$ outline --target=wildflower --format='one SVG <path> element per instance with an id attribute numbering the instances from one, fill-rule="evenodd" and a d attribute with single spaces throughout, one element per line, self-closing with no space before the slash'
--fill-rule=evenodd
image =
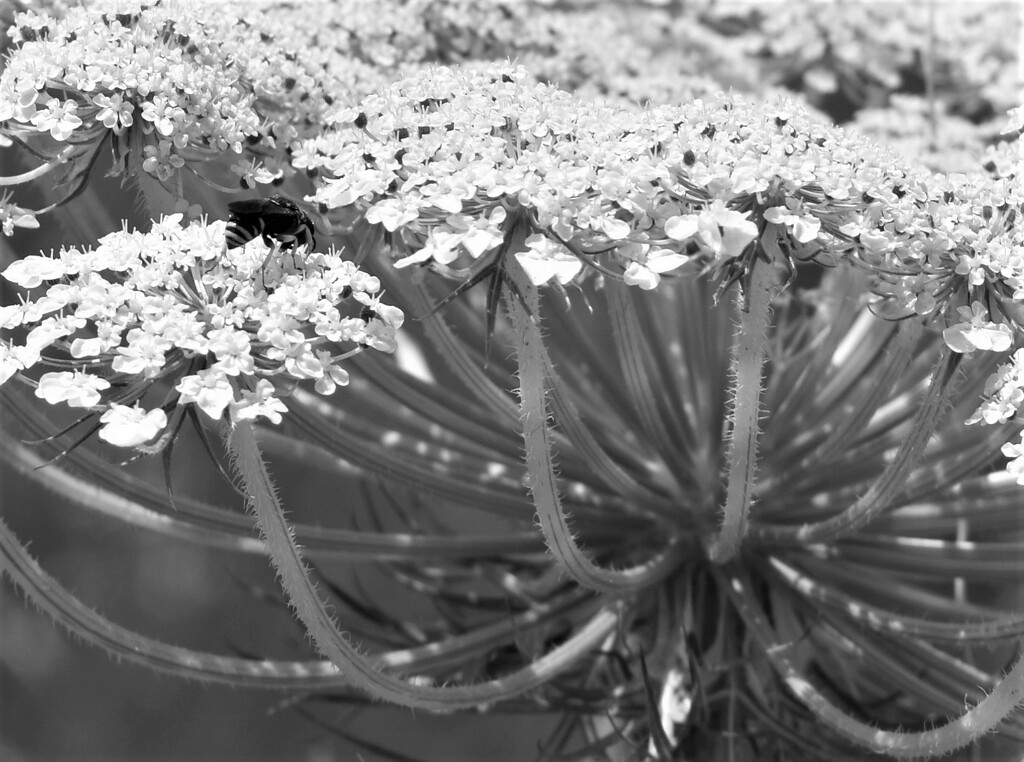
<path id="1" fill-rule="evenodd" d="M 569 283 L 582 269 L 583 263 L 563 245 L 540 234 L 534 234 L 525 239 L 526 250 L 515 255 L 533 285 L 542 285 L 553 279 L 563 285 Z"/>
<path id="2" fill-rule="evenodd" d="M 279 33 L 290 25 L 273 27 L 273 20 L 256 13 L 243 25 L 230 5 L 177 0 L 153 3 L 136 0 L 115 0 L 69 8 L 55 19 L 30 11 L 15 16 L 14 49 L 0 79 L 0 135 L 15 137 L 45 163 L 5 183 L 27 182 L 49 174 L 59 194 L 57 206 L 81 192 L 109 134 L 115 160 L 113 174 L 151 177 L 176 199 L 180 198 L 182 171 L 187 162 L 213 188 L 221 188 L 222 177 L 234 175 L 243 188 L 271 181 L 292 170 L 287 159 L 293 142 L 313 132 L 298 133 L 295 124 L 319 125 L 330 103 L 348 96 L 347 84 L 323 70 L 320 59 L 297 56 L 292 50 L 308 51 L 307 45 Z M 271 72 L 282 88 L 266 87 Z"/>
<path id="3" fill-rule="evenodd" d="M 989 425 L 1005 423 L 1013 418 L 1024 403 L 1024 350 L 1018 348 L 1006 363 L 1002 363 L 988 379 L 985 386 L 983 402 L 970 418 L 966 419 L 968 424 L 982 422 Z"/>
<path id="4" fill-rule="evenodd" d="M 101 426 L 98 437 L 117 447 L 137 447 L 157 437 L 167 425 L 167 417 L 163 409 L 144 410 L 136 405 L 132 407 L 112 403 L 99 419 Z"/>
<path id="5" fill-rule="evenodd" d="M 978 349 L 988 351 L 1002 352 L 1010 348 L 1014 338 L 1013 333 L 1007 325 L 994 323 L 986 319 L 989 314 L 979 302 L 974 302 L 971 306 L 959 308 L 960 317 L 964 321 L 944 330 L 943 335 L 947 345 L 956 352 L 969 353 Z"/>
<path id="6" fill-rule="evenodd" d="M 35 110 L 30 119 L 31 123 L 40 131 L 48 131 L 53 139 L 59 141 L 65 141 L 84 123 L 75 113 L 78 107 L 76 103 L 70 101 L 63 103 L 54 97 L 47 101 L 43 110 Z"/>
<path id="7" fill-rule="evenodd" d="M 29 328 L 24 344 L 4 343 L 4 381 L 16 373 L 26 377 L 34 367 L 55 364 L 75 370 L 43 373 L 35 383 L 37 396 L 52 404 L 64 403 L 100 412 L 100 438 L 121 447 L 136 447 L 164 433 L 169 409 L 194 405 L 210 419 L 250 420 L 259 417 L 281 421 L 283 380 L 315 380 L 320 393 L 328 394 L 348 376 L 339 364 L 364 347 L 391 353 L 395 349 L 394 332 L 402 323 L 402 311 L 379 301 L 379 283 L 333 253 L 270 251 L 259 241 L 231 250 L 224 248 L 224 222 L 181 224 L 181 214 L 157 221 L 149 233 L 126 230 L 106 235 L 94 251 L 65 248 L 55 256 L 31 256 L 13 263 L 2 273 L 6 279 L 30 291 L 46 288 L 37 298 L 8 309 L 7 328 Z M 140 406 L 142 397 L 163 382 L 172 388 L 172 401 L 150 409 Z M 337 308 L 348 300 L 371 305 L 373 309 L 346 316 Z M 349 350 L 333 355 L 328 346 L 350 344 Z M 57 359 L 62 350 L 70 359 Z"/>
<path id="8" fill-rule="evenodd" d="M 334 132 L 304 146 L 305 161 L 322 169 L 314 199 L 331 209 L 358 208 L 366 221 L 392 234 L 398 263 L 435 265 L 443 272 L 467 272 L 473 261 L 493 256 L 514 234 L 524 233 L 515 250 L 535 282 L 580 280 L 596 269 L 649 285 L 654 269 L 640 274 L 635 245 L 678 255 L 659 259 L 660 275 L 673 271 L 684 259 L 727 278 L 759 231 L 757 220 L 777 219 L 787 232 L 789 250 L 801 251 L 857 214 L 855 205 L 842 204 L 842 220 L 827 221 L 821 183 L 828 183 L 830 198 L 847 200 L 855 184 L 862 195 L 893 180 L 862 166 L 855 141 L 815 123 L 794 106 L 778 107 L 785 117 L 766 117 L 738 99 L 637 111 L 594 104 L 533 81 L 522 68 L 497 66 L 475 70 L 432 69 L 413 75 L 335 115 Z M 777 215 L 764 197 L 770 185 L 787 211 Z M 469 225 L 488 232 L 468 237 Z"/>
<path id="9" fill-rule="evenodd" d="M 802 243 L 808 243 L 816 238 L 821 228 L 821 221 L 816 217 L 809 215 L 800 215 L 795 209 L 797 205 L 790 201 L 786 208 L 780 207 L 774 207 L 765 210 L 764 217 L 767 221 L 777 224 L 786 225 L 795 241 Z"/>
<path id="10" fill-rule="evenodd" d="M 772 582 L 733 572 L 758 558 L 800 570 L 786 589 L 806 597 L 845 587 L 836 577 L 812 585 L 805 575 L 827 575 L 821 558 L 842 558 L 878 538 L 860 531 L 923 496 L 948 466 L 925 446 L 933 436 L 969 441 L 973 462 L 991 464 L 1013 429 L 963 432 L 964 421 L 944 419 L 964 351 L 980 352 L 964 396 L 981 395 L 981 382 L 1020 329 L 1012 319 L 1018 282 L 1010 243 L 1018 234 L 1014 187 L 940 178 L 913 170 L 859 137 L 817 124 L 791 103 L 755 108 L 733 97 L 638 112 L 593 104 L 533 82 L 521 69 L 496 67 L 418 72 L 340 114 L 332 136 L 322 136 L 310 150 L 322 152 L 317 202 L 360 215 L 388 233 L 388 253 L 404 264 L 422 263 L 446 274 L 481 271 L 478 260 L 505 272 L 520 292 L 507 300 L 515 343 L 527 472 L 538 523 L 558 564 L 578 583 L 617 600 L 641 601 L 687 570 L 675 554 L 703 553 L 707 583 L 730 602 L 765 661 L 820 720 L 822 701 L 798 664 L 805 657 L 827 673 L 835 666 L 809 648 L 798 660 L 785 654 L 800 638 L 779 620 L 769 622 L 758 598 Z M 546 399 L 549 385 L 570 441 L 558 445 L 561 460 L 587 459 L 592 480 L 581 492 L 595 499 L 605 489 L 635 505 L 656 539 L 636 554 L 576 539 L 590 512 L 555 470 Z M 824 261 L 869 272 L 874 310 L 901 322 L 874 324 L 858 335 L 855 321 L 878 319 L 837 308 L 852 298 L 858 281 L 828 276 L 800 321 L 789 324 L 773 268 L 764 262 L 790 267 Z M 578 284 L 595 313 L 612 319 L 614 353 L 602 345 L 578 346 L 587 328 L 541 333 L 536 286 Z M 865 339 L 879 352 L 860 379 L 932 353 L 939 365 L 920 362 L 898 388 L 925 391 L 897 400 L 887 379 L 853 417 L 823 401 L 833 384 L 859 384 L 844 360 Z M 704 393 L 683 391 L 696 367 L 707 371 L 706 336 L 735 336 L 731 351 L 715 350 L 716 374 L 706 389 L 730 389 L 723 416 L 704 420 Z M 871 620 L 876 631 L 911 626 L 897 608 L 887 608 L 879 624 L 854 603 L 829 619 L 830 627 L 870 649 L 885 648 L 857 628 Z M 829 715 L 829 727 L 863 747 L 887 751 L 903 744 L 924 754 L 926 741 L 881 732 L 850 717 Z M 848 450 L 883 407 L 884 397 L 909 429 L 887 428 L 867 478 Z M 832 354 L 811 372 L 792 353 L 815 351 L 792 331 L 811 320 Z M 664 651 L 658 674 L 672 706 L 688 703 L 670 658 Z M 465 246 L 466 217 L 482 227 L 501 208 L 500 221 L 486 247 Z M 588 357 L 588 373 L 560 379 L 556 359 L 583 351 Z M 822 394 L 821 428 L 776 411 L 804 410 Z M 421 190 L 438 186 L 474 189 L 458 200 L 459 228 L 454 227 L 449 196 Z M 609 353 L 624 365 L 597 371 L 613 388 L 588 377 Z M 667 368 L 661 331 L 686 360 Z M 651 291 L 649 302 L 626 296 L 617 281 Z M 743 298 L 730 307 L 720 298 L 738 281 Z M 635 457 L 627 465 L 612 456 L 623 444 Z M 768 346 L 777 347 L 770 366 L 794 371 L 767 374 Z M 608 429 L 587 429 L 580 421 L 609 419 Z M 673 413 L 656 401 L 685 398 Z M 951 725 L 934 742 L 953 745 Z M 686 283 L 693 272 L 711 276 L 702 284 Z M 1004 400 L 1003 392 L 990 381 L 987 395 Z M 909 681 L 898 680 L 903 692 L 920 697 Z M 670 506 L 661 517 L 657 501 L 666 494 Z M 915 467 L 935 477 L 914 479 Z M 566 396 L 591 413 L 583 417 Z"/>
<path id="11" fill-rule="evenodd" d="M 698 216 L 698 231 L 705 246 L 713 252 L 716 257 L 726 260 L 737 258 L 758 233 L 756 224 L 745 214 L 727 208 L 721 200 L 715 199 L 709 208 Z"/>
<path id="12" fill-rule="evenodd" d="M 624 255 L 635 259 L 627 267 L 623 274 L 623 280 L 628 285 L 636 285 L 645 290 L 650 290 L 657 287 L 662 274 L 677 269 L 688 261 L 688 257 L 668 249 L 636 245 L 636 253 L 624 251 Z"/>
<path id="13" fill-rule="evenodd" d="M 101 397 L 100 391 L 110 388 L 110 383 L 105 379 L 78 371 L 74 372 L 55 372 L 47 373 L 40 377 L 36 391 L 36 396 L 54 405 L 64 402 L 73 407 L 91 407 L 99 404 Z"/>
<path id="14" fill-rule="evenodd" d="M 8 279 L 38 293 L 0 311 L 0 381 L 23 380 L 44 402 L 85 409 L 108 443 L 152 452 L 168 444 L 183 417 L 231 422 L 226 444 L 262 538 L 212 502 L 155 516 L 159 530 L 211 544 L 269 553 L 290 604 L 327 662 L 244 659 L 175 648 L 112 626 L 25 559 L 0 523 L 0 564 L 64 623 L 130 660 L 233 684 L 273 685 L 345 700 L 370 696 L 428 710 L 536 706 L 567 713 L 558 740 L 581 727 L 579 755 L 817 759 L 877 753 L 916 758 L 952 752 L 992 728 L 1014 745 L 1023 725 L 1010 713 L 1020 694 L 1024 661 L 999 674 L 1024 626 L 1012 607 L 972 592 L 973 583 L 1018 584 L 1020 547 L 1005 530 L 1018 516 L 1024 447 L 1015 418 L 1024 399 L 1024 349 L 1005 359 L 1024 323 L 1020 192 L 1004 148 L 992 152 L 992 177 L 948 177 L 917 170 L 858 136 L 822 124 L 789 100 L 758 105 L 730 95 L 644 109 L 563 93 L 510 65 L 405 68 L 400 81 L 347 101 L 364 69 L 399 65 L 504 48 L 518 6 L 473 29 L 468 21 L 506 4 L 423 1 L 386 6 L 408 12 L 393 19 L 369 2 L 330 3 L 301 23 L 292 6 L 221 31 L 205 12 L 194 36 L 187 20 L 164 28 L 184 61 L 224 63 L 260 120 L 256 130 L 193 143 L 189 106 L 164 89 L 128 111 L 86 73 L 72 72 L 73 109 L 47 104 L 64 96 L 25 78 L 0 103 L 16 126 L 47 142 L 71 128 L 135 137 L 147 145 L 119 167 L 173 184 L 189 162 L 215 144 L 242 185 L 307 173 L 333 222 L 350 229 L 380 280 L 331 253 L 269 248 L 259 239 L 225 252 L 223 224 L 164 218 L 149 231 L 107 235 L 96 248 L 28 258 L 7 268 Z M 252 421 L 283 422 L 265 441 L 302 478 L 312 460 L 361 480 L 366 506 L 348 505 L 358 529 L 289 523 L 253 435 Z M 397 367 L 365 349 L 394 352 L 404 312 L 389 301 L 425 312 L 423 267 L 463 281 L 456 294 L 490 275 L 487 323 L 493 322 L 505 285 L 511 351 L 483 369 L 473 338 L 485 321 L 466 303 L 417 325 Z M 364 594 L 357 584 L 317 584 L 331 573 L 304 565 L 299 543 L 314 553 L 345 555 L 383 568 L 402 595 Z M 120 472 L 112 487 L 69 497 L 135 521 L 167 503 L 147 483 Z M 124 4 L 103 20 L 138 33 L 165 11 Z M 490 532 L 446 528 L 461 509 L 481 509 L 496 520 Z M 163 64 L 141 47 L 119 76 L 134 83 Z M 50 39 L 52 30 L 30 15 L 14 28 L 21 47 Z M 541 288 L 574 295 L 565 309 L 542 309 Z M 347 636 L 359 626 L 382 649 L 365 656 Z M 442 606 L 421 619 L 407 604 L 411 593 Z M 312 50 L 276 55 L 296 30 Z M 30 458 L 8 437 L 0 445 L 21 466 Z M 219 39 L 253 41 L 256 28 L 267 55 Z M 66 454 L 86 474 L 85 447 Z M 1001 649 L 979 660 L 969 643 Z M 544 28 L 524 32 L 524 46 L 548 34 Z M 83 165 L 71 146 L 56 155 Z"/>

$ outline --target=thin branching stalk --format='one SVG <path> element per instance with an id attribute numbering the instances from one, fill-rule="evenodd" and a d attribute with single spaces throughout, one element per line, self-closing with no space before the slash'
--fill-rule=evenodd
<path id="1" fill-rule="evenodd" d="M 779 638 L 760 605 L 747 575 L 732 571 L 722 581 L 746 626 L 785 684 L 822 723 L 865 748 L 900 759 L 910 759 L 948 754 L 968 745 L 995 728 L 1012 712 L 1024 703 L 1024 657 L 1019 657 L 1014 665 L 988 696 L 954 720 L 927 731 L 909 732 L 881 729 L 858 720 L 840 709 L 802 673 L 789 654 L 793 644 Z"/>
<path id="2" fill-rule="evenodd" d="M 62 151 L 59 155 L 52 160 L 39 166 L 18 175 L 4 176 L 0 176 L 0 187 L 19 185 L 39 178 L 51 171 L 61 166 L 66 159 L 74 150 L 74 146 L 69 146 Z"/>

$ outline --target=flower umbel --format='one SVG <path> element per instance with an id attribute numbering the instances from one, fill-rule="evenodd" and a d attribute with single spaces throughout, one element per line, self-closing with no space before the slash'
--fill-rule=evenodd
<path id="1" fill-rule="evenodd" d="M 1012 34 L 971 47 L 986 29 L 1014 29 L 1016 9 L 991 11 L 820 9 L 735 9 L 720 3 L 610 3 L 491 0 L 225 0 L 93 0 L 87 3 L 18 1 L 1 18 L 11 21 L 0 91 L 0 150 L 26 165 L 0 180 L 0 227 L 32 246 L 0 245 L 10 299 L 0 307 L 0 461 L 80 508 L 151 530 L 219 563 L 227 553 L 269 558 L 303 635 L 283 645 L 271 627 L 248 658 L 181 647 L 117 626 L 48 575 L 0 522 L 0 570 L 60 624 L 122 659 L 208 682 L 283 688 L 334 725 L 336 703 L 382 700 L 422 711 L 540 711 L 560 715 L 544 758 L 718 762 L 927 757 L 1000 758 L 1024 739 L 1021 593 L 1024 369 L 1024 221 L 1019 108 L 1007 118 Z M 102 173 L 137 183 L 146 216 L 133 232 L 96 178 Z M 143 477 L 149 464 L 111 466 L 108 446 L 164 455 L 164 488 Z M 848 124 L 928 147 L 909 160 L 838 124 Z M 203 444 L 215 466 L 184 477 L 182 449 Z M 42 198 L 62 225 L 40 227 L 22 197 Z M 952 172 L 950 119 L 969 127 Z M 272 183 L 281 197 L 236 201 L 234 193 Z M 231 591 L 220 603 L 263 605 Z M 227 209 L 228 227 L 200 215 Z M 465 293 L 488 281 L 487 302 Z M 805 90 L 780 99 L 775 85 Z"/>
<path id="2" fill-rule="evenodd" d="M 181 224 L 181 214 L 161 219 L 148 233 L 126 230 L 106 235 L 92 251 L 66 247 L 54 256 L 30 256 L 7 267 L 3 277 L 31 292 L 47 285 L 41 294 L 5 311 L 5 328 L 25 330 L 24 340 L 0 343 L 1 384 L 18 372 L 28 379 L 35 368 L 64 368 L 43 373 L 36 381 L 36 395 L 55 405 L 60 402 L 101 414 L 100 437 L 119 446 L 138 446 L 165 433 L 168 413 L 192 404 L 215 422 L 226 415 L 231 421 L 265 418 L 277 424 L 285 408 L 280 398 L 297 382 L 311 380 L 323 394 L 348 381 L 341 362 L 367 347 L 390 353 L 395 347 L 394 336 L 404 317 L 399 309 L 380 303 L 380 282 L 336 254 L 270 247 L 258 240 L 238 248 L 226 249 L 223 222 Z M 159 393 L 164 393 L 154 409 L 139 406 Z"/>

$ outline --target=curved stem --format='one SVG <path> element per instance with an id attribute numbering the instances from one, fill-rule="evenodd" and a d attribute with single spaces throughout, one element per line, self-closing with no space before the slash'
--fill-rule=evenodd
<path id="1" fill-rule="evenodd" d="M 83 603 L 39 566 L 2 520 L 0 520 L 0 568 L 33 604 L 73 634 L 121 659 L 182 677 L 248 687 L 319 689 L 344 686 L 348 683 L 331 663 L 323 661 L 284 661 L 242 658 L 198 651 L 165 643 L 127 629 L 107 619 Z"/>
<path id="2" fill-rule="evenodd" d="M 1001 639 L 1019 638 L 1024 636 L 1024 612 L 987 611 L 982 618 L 975 608 L 967 608 L 955 618 L 922 617 L 892 609 L 887 609 L 847 593 L 837 586 L 823 582 L 776 557 L 772 556 L 767 559 L 774 575 L 818 609 L 820 604 L 843 613 L 865 628 L 899 635 L 959 643 L 974 642 L 989 643 Z"/>
<path id="3" fill-rule="evenodd" d="M 728 578 L 721 581 L 750 632 L 785 684 L 822 723 L 867 749 L 902 759 L 932 757 L 950 753 L 967 745 L 999 725 L 1015 708 L 1024 704 L 1024 655 L 1020 658 L 987 697 L 955 719 L 929 730 L 917 732 L 888 731 L 865 723 L 841 711 L 820 691 L 807 680 L 787 653 L 792 644 L 781 641 L 768 620 L 746 578 L 732 572 Z"/>
<path id="4" fill-rule="evenodd" d="M 673 422 L 667 417 L 665 408 L 659 402 L 660 390 L 664 388 L 659 379 L 651 377 L 650 369 L 656 364 L 648 358 L 650 337 L 642 328 L 637 309 L 629 293 L 631 288 L 623 283 L 608 282 L 606 286 L 614 347 L 618 358 L 622 385 L 629 396 L 640 425 L 655 446 L 663 461 L 673 465 L 669 470 L 673 475 L 681 492 L 691 488 L 689 471 L 692 460 L 686 457 L 686 449 L 670 427 Z M 673 426 L 677 433 L 681 427 Z"/>
<path id="5" fill-rule="evenodd" d="M 778 525 L 764 524 L 752 526 L 752 534 L 760 544 L 804 544 L 834 541 L 863 527 L 880 514 L 905 485 L 908 477 L 923 455 L 928 442 L 944 418 L 950 396 L 955 389 L 955 373 L 963 356 L 943 347 L 931 378 L 926 395 L 913 420 L 911 429 L 901 444 L 895 456 L 881 475 L 855 503 L 839 514 L 823 521 L 799 525 Z"/>
<path id="6" fill-rule="evenodd" d="M 181 677 L 242 687 L 337 691 L 352 687 L 350 681 L 328 660 L 277 660 L 229 656 L 172 645 L 126 628 L 106 618 L 82 602 L 41 567 L 0 519 L 0 568 L 34 605 L 78 638 L 101 648 L 118 659 Z M 483 658 L 490 649 L 507 645 L 553 621 L 577 620 L 592 614 L 600 605 L 581 591 L 574 590 L 547 603 L 538 604 L 525 611 L 446 639 L 379 654 L 379 667 L 393 672 L 413 664 L 431 670 L 463 663 L 466 658 Z"/>
<path id="7" fill-rule="evenodd" d="M 17 175 L 9 176 L 0 176 L 0 187 L 24 184 L 25 183 L 39 178 L 63 164 L 70 153 L 74 150 L 74 146 L 68 146 L 55 158 L 33 169 Z"/>
<path id="8" fill-rule="evenodd" d="M 335 664 L 352 684 L 375 697 L 405 706 L 444 711 L 473 707 L 506 699 L 538 687 L 575 664 L 577 660 L 594 650 L 617 627 L 618 613 L 611 607 L 604 607 L 563 644 L 533 661 L 531 665 L 501 678 L 472 685 L 456 686 L 437 686 L 422 676 L 407 681 L 385 673 L 379 659 L 364 654 L 339 627 L 319 595 L 292 535 L 256 441 L 252 426 L 240 421 L 226 435 L 227 447 L 282 585 L 297 616 L 320 651 Z"/>
<path id="9" fill-rule="evenodd" d="M 544 374 L 551 389 L 552 407 L 557 421 L 563 428 L 569 441 L 576 447 L 587 462 L 598 479 L 619 495 L 629 498 L 629 502 L 635 501 L 640 505 L 669 516 L 676 506 L 672 501 L 646 488 L 627 473 L 597 439 L 582 418 L 565 385 L 561 383 L 550 357 L 545 348 L 541 345 L 544 367 Z"/>
<path id="10" fill-rule="evenodd" d="M 577 582 L 587 587 L 604 593 L 619 594 L 651 584 L 670 573 L 675 566 L 682 549 L 676 538 L 670 537 L 667 548 L 645 564 L 621 570 L 611 570 L 598 566 L 583 551 L 576 542 L 557 493 L 553 453 L 549 433 L 545 380 L 546 363 L 541 333 L 534 316 L 537 312 L 538 296 L 536 287 L 529 283 L 517 262 L 512 257 L 509 272 L 517 279 L 526 304 L 510 293 L 505 298 L 512 321 L 519 370 L 522 430 L 531 489 L 541 528 L 551 552 Z"/>

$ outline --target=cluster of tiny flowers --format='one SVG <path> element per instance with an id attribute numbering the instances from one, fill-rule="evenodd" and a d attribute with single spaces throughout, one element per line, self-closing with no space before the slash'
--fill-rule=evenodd
<path id="1" fill-rule="evenodd" d="M 565 42 L 563 34 L 551 25 L 556 15 L 538 4 L 519 0 L 413 0 L 403 4 L 408 10 L 422 18 L 433 48 L 430 60 L 446 63 L 466 61 L 497 60 L 522 57 L 524 53 L 558 54 L 560 46 Z"/>
<path id="2" fill-rule="evenodd" d="M 0 133 L 29 144 L 36 154 L 48 158 L 67 183 L 83 182 L 107 135 L 111 135 L 117 173 L 142 171 L 166 184 L 180 180 L 186 163 L 206 162 L 215 184 L 247 188 L 274 181 L 292 171 L 289 154 L 293 143 L 317 133 L 329 104 L 351 92 L 362 94 L 378 84 L 378 79 L 350 58 L 326 71 L 323 61 L 279 19 L 228 3 L 209 4 L 187 0 L 103 0 L 70 9 L 59 18 L 33 12 L 17 14 L 10 36 L 14 46 L 0 80 Z M 141 167 L 128 169 L 128 161 L 137 161 Z"/>
<path id="3" fill-rule="evenodd" d="M 66 247 L 54 256 L 29 256 L 10 265 L 2 276 L 31 292 L 46 284 L 44 292 L 19 304 L 0 308 L 0 329 L 22 333 L 24 340 L 0 342 L 0 384 L 41 365 L 61 368 L 38 376 L 35 394 L 53 405 L 62 402 L 101 414 L 100 438 L 122 447 L 138 446 L 161 434 L 168 425 L 167 411 L 193 404 L 214 421 L 226 416 L 233 421 L 262 417 L 278 423 L 285 408 L 279 395 L 297 381 L 313 380 L 318 393 L 329 394 L 349 379 L 339 362 L 366 347 L 392 353 L 403 317 L 401 310 L 380 302 L 380 282 L 336 254 L 269 248 L 260 240 L 226 251 L 223 222 L 182 224 L 181 214 L 163 218 L 147 233 L 124 230 L 106 235 L 92 251 Z M 160 380 L 170 400 L 149 411 L 140 405 L 142 396 Z M 347 351 L 335 352 L 341 344 L 351 344 Z"/>
<path id="4" fill-rule="evenodd" d="M 1007 351 L 1022 331 L 1024 292 L 1024 195 L 1012 176 L 993 179 L 980 174 L 944 176 L 905 167 L 900 159 L 857 135 L 823 125 L 789 102 L 757 107 L 733 96 L 638 111 L 590 101 L 535 82 L 522 68 L 496 64 L 485 68 L 426 68 L 334 114 L 334 131 L 319 138 L 308 156 L 324 171 L 314 198 L 328 209 L 352 207 L 389 233 L 398 268 L 419 264 L 459 277 L 478 259 L 498 253 L 515 255 L 533 284 L 567 284 L 595 270 L 648 290 L 668 273 L 700 272 L 735 279 L 749 264 L 755 240 L 770 254 L 792 260 L 845 261 L 872 272 L 877 312 L 891 318 L 919 317 L 942 330 L 947 346 L 959 353 Z M 982 409 L 975 418 L 1006 420 Z M 1007 405 L 1004 398 L 983 404 Z"/>
<path id="5" fill-rule="evenodd" d="M 4 132 L 24 139 L 48 134 L 53 141 L 79 146 L 98 143 L 108 131 L 119 137 L 131 131 L 145 135 L 141 158 L 143 170 L 166 181 L 184 164 L 184 152 L 201 150 L 239 154 L 246 139 L 259 133 L 260 119 L 252 107 L 256 96 L 240 82 L 241 70 L 227 63 L 216 34 L 229 23 L 224 11 L 208 10 L 186 3 L 152 3 L 108 1 L 74 8 L 58 19 L 34 13 L 18 14 L 12 31 L 13 51 L 0 80 L 0 117 Z"/>
<path id="6" fill-rule="evenodd" d="M 957 351 L 971 352 L 976 349 L 1008 350 L 1024 330 L 1024 197 L 1018 181 L 1024 162 L 1019 143 L 1002 143 L 987 152 L 984 165 L 991 177 L 986 180 L 976 179 L 968 187 L 973 191 L 974 213 L 980 215 L 980 233 L 972 242 L 969 256 L 962 256 L 958 273 L 965 274 L 971 283 L 974 300 L 970 307 L 961 307 L 960 311 L 968 320 L 945 331 L 947 344 Z M 1002 424 L 1019 417 L 1024 403 L 1024 349 L 1018 348 L 987 381 L 983 401 L 967 423 Z M 1024 434 L 1018 442 L 1004 444 L 1001 451 L 1010 461 L 1007 468 L 1024 486 Z M 959 349 L 951 341 L 954 337 L 969 345 Z"/>
<path id="7" fill-rule="evenodd" d="M 1002 141 L 986 148 L 981 164 L 985 172 L 997 179 L 1003 178 L 1012 179 L 1024 173 L 1024 144 L 1019 139 L 1012 142 Z M 1022 124 L 1014 129 L 1024 132 L 1024 106 L 1019 110 Z M 1012 123 L 1006 131 L 1011 131 Z"/>
<path id="8" fill-rule="evenodd" d="M 862 244 L 862 259 L 875 267 L 879 292 L 885 295 L 894 310 L 925 316 L 958 314 L 959 306 L 952 297 L 961 295 L 965 284 L 973 294 L 983 289 L 1002 302 L 1024 296 L 1021 265 L 1018 252 L 1023 232 L 1016 221 L 1022 197 L 1014 182 L 1004 178 L 994 180 L 979 173 L 972 175 L 922 175 L 893 189 L 894 195 L 878 217 L 864 217 L 847 230 L 857 233 Z"/>
<path id="9" fill-rule="evenodd" d="M 1005 176 L 992 177 L 981 173 L 922 176 L 899 185 L 880 217 L 863 216 L 843 230 L 856 237 L 861 246 L 856 256 L 873 269 L 878 313 L 895 318 L 917 315 L 940 327 L 945 344 L 953 351 L 967 355 L 978 351 L 1004 353 L 1020 341 L 1024 328 L 1024 194 L 1002 152 L 990 154 L 992 173 Z M 1024 355 L 1018 353 L 989 379 L 982 403 L 968 423 L 1002 424 L 1017 415 L 1024 400 L 1019 380 L 1024 377 Z M 1003 452 L 1016 460 L 1012 464 L 1024 480 L 1024 458 L 1012 448 Z"/>
<path id="10" fill-rule="evenodd" d="M 967 355 L 977 352 L 1005 353 L 1018 344 L 1024 328 L 1024 190 L 1018 181 L 1024 159 L 1019 142 L 1003 142 L 988 149 L 979 167 L 971 174 L 934 174 L 900 186 L 899 197 L 889 204 L 884 220 L 873 221 L 874 231 L 862 233 L 862 258 L 876 262 L 876 292 L 883 295 L 894 315 L 909 314 L 938 318 L 945 344 L 955 352 Z M 966 422 L 999 425 L 1018 418 L 1024 402 L 1024 351 L 1017 349 L 987 381 L 981 405 Z M 1018 444 L 1006 444 L 1001 450 L 1011 461 L 1007 467 L 1024 485 L 1024 438 Z M 1012 132 L 1019 116 L 1012 112 L 1007 132 Z"/>
<path id="11" fill-rule="evenodd" d="M 503 0 L 338 0 L 334 2 L 307 2 L 300 5 L 260 4 L 265 27 L 275 42 L 303 51 L 303 58 L 315 56 L 322 69 L 338 79 L 351 79 L 346 91 L 366 95 L 400 72 L 406 73 L 422 63 L 519 60 L 538 80 L 556 83 L 562 89 L 617 97 L 626 102 L 676 102 L 721 88 L 696 72 L 724 47 L 708 28 L 691 23 L 672 25 L 670 15 L 662 8 L 608 9 L 589 11 L 548 9 L 534 3 Z M 725 81 L 753 89 L 753 80 L 730 76 Z M 750 71 L 736 60 L 735 72 Z M 376 77 L 362 71 L 366 66 Z"/>
<path id="12" fill-rule="evenodd" d="M 860 247 L 841 227 L 868 219 L 874 208 L 884 206 L 906 173 L 873 145 L 811 119 L 795 104 L 783 102 L 761 108 L 733 96 L 640 111 L 589 101 L 533 81 L 524 69 L 503 64 L 476 69 L 434 67 L 417 73 L 335 114 L 335 131 L 318 139 L 313 151 L 324 176 L 314 198 L 329 209 L 356 206 L 368 221 L 389 230 L 399 256 L 395 265 L 428 264 L 449 272 L 503 246 L 515 224 L 528 224 L 524 245 L 514 252 L 534 284 L 567 283 L 584 273 L 587 264 L 619 271 L 627 283 L 653 289 L 663 275 L 686 265 L 693 270 L 719 271 L 741 256 L 770 223 L 787 254 L 806 257 Z"/>
<path id="13" fill-rule="evenodd" d="M 298 141 L 318 135 L 324 125 L 324 116 L 335 103 L 354 102 L 390 81 L 396 68 L 424 60 L 430 53 L 429 39 L 421 19 L 395 0 L 342 0 L 293 4 L 275 2 L 255 3 L 238 0 L 230 4 L 238 18 L 234 24 L 259 36 L 246 50 L 246 74 L 259 98 L 257 106 L 274 121 L 267 131 L 273 143 L 281 146 L 297 168 L 303 169 Z"/>

